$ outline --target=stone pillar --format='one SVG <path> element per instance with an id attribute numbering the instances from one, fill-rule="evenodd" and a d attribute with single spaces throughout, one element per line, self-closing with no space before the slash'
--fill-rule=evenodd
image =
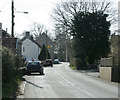
<path id="1" fill-rule="evenodd" d="M 116 82 L 120 81 L 120 76 L 119 78 L 120 74 L 119 76 L 120 72 L 120 35 L 112 35 L 111 38 L 111 51 L 113 59 L 112 73 L 112 81 L 118 81 Z"/>

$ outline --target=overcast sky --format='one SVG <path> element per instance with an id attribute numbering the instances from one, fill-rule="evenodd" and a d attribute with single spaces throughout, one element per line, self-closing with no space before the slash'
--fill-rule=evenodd
<path id="1" fill-rule="evenodd" d="M 61 0 L 14 0 L 14 7 L 16 11 L 26 11 L 30 13 L 26 14 L 15 12 L 15 33 L 19 35 L 23 33 L 23 31 L 29 31 L 30 29 L 30 25 L 34 22 L 38 22 L 45 25 L 51 32 L 52 28 L 52 24 L 53 26 L 52 21 L 50 15 L 52 13 L 52 9 L 56 6 L 56 4 L 61 2 Z M 7 27 L 8 29 L 8 31 L 11 35 L 11 1 L 13 0 L 0 0 L 0 12 L 1 10 L 0 15 L 0 21 L 2 24 L 3 29 L 6 30 Z M 113 6 L 113 7 L 117 8 L 118 7 L 117 4 L 119 0 L 107 0 L 111 2 L 112 2 Z M 116 28 L 112 28 L 113 31 Z"/>

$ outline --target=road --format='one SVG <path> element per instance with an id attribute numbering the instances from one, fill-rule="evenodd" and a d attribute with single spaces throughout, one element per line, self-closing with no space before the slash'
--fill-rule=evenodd
<path id="1" fill-rule="evenodd" d="M 67 66 L 70 64 L 66 63 L 61 63 L 63 64 L 57 64 L 53 66 L 55 67 L 46 67 L 44 68 L 45 72 L 45 75 L 40 75 L 36 73 L 37 74 L 27 75 L 25 77 L 26 81 L 25 88 L 24 98 L 118 98 L 118 87 L 117 83 L 109 82 L 106 81 L 98 78 L 96 77 L 90 76 L 85 74 L 78 71 L 73 70 Z"/>

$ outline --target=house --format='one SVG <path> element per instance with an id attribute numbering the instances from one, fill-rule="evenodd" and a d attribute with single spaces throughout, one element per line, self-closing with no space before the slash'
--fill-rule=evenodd
<path id="1" fill-rule="evenodd" d="M 40 55 L 41 47 L 33 38 L 30 34 L 30 32 L 26 32 L 26 34 L 24 38 L 19 41 L 18 40 L 17 47 L 17 53 L 22 56 L 26 58 L 26 62 L 27 61 L 34 59 L 38 59 L 39 53 Z"/>
<path id="2" fill-rule="evenodd" d="M 51 56 L 51 59 L 54 60 L 54 44 L 52 40 L 51 40 L 47 34 L 43 33 L 39 35 L 40 36 L 36 38 L 36 42 L 40 45 L 42 46 L 44 44 L 47 48 Z"/>
<path id="3" fill-rule="evenodd" d="M 17 38 L 12 38 L 10 34 L 6 33 L 8 32 L 2 29 L 2 46 L 4 46 L 10 49 L 15 53 L 16 53 L 16 44 Z M 2 26 L 2 24 L 0 23 L 1 28 Z"/>

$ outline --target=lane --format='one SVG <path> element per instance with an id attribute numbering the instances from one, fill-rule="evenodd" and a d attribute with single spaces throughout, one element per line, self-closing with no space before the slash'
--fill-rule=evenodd
<path id="1" fill-rule="evenodd" d="M 79 73 L 81 72 L 75 71 L 73 70 L 68 67 L 69 64 L 68 63 L 64 63 L 62 64 L 54 65 L 54 67 L 45 67 L 45 75 L 42 76 L 38 74 L 34 74 L 27 76 L 25 76 L 26 80 L 26 84 L 24 97 L 27 98 L 117 98 L 118 96 L 118 85 L 115 83 L 108 82 L 94 77 L 89 76 L 84 73 Z"/>
<path id="2" fill-rule="evenodd" d="M 78 91 L 84 90 L 82 91 L 84 92 L 92 97 L 97 98 L 110 98 L 108 97 L 113 98 L 118 97 L 118 85 L 117 83 L 113 83 L 105 81 L 106 80 L 98 79 L 99 78 L 89 76 L 83 73 L 81 73 L 77 71 L 78 72 L 73 72 L 73 70 L 68 67 L 63 67 L 65 68 L 61 69 L 66 71 L 60 71 L 60 72 L 64 78 L 68 80 L 69 82 L 74 83 L 75 87 L 77 87 L 76 90 L 78 89 Z M 56 67 L 59 68 L 56 70 L 59 70 L 60 67 Z M 78 94 L 79 96 L 79 91 Z"/>

